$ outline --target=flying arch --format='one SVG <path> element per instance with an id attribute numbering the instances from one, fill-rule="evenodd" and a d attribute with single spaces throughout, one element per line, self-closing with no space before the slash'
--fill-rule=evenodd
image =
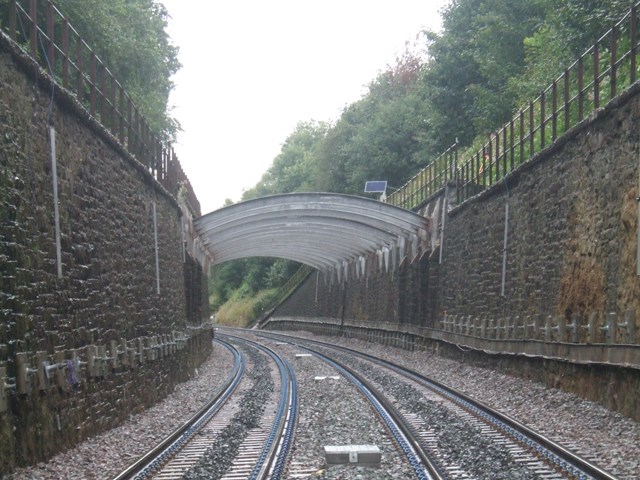
<path id="1" fill-rule="evenodd" d="M 306 264 L 323 271 L 330 269 L 373 252 L 380 252 L 410 241 L 415 242 L 425 238 L 427 230 L 427 219 L 417 214 L 395 206 L 359 196 L 329 193 L 296 193 L 270 196 L 242 202 L 225 207 L 200 217 L 194 221 L 194 228 L 212 264 L 222 263 L 229 260 L 256 256 L 286 258 Z"/>

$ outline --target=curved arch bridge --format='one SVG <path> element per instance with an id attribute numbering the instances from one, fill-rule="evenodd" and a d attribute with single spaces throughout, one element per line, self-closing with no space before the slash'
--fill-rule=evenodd
<path id="1" fill-rule="evenodd" d="M 346 272 L 348 264 L 355 261 L 363 270 L 367 256 L 377 254 L 380 266 L 389 269 L 397 254 L 402 258 L 410 253 L 414 257 L 423 250 L 428 234 L 428 220 L 420 215 L 398 207 L 367 198 L 350 195 L 327 193 L 297 193 L 270 196 L 242 202 L 215 211 L 194 220 L 194 229 L 212 265 L 235 259 L 258 256 L 284 258 L 306 264 L 324 272 L 334 270 Z"/>

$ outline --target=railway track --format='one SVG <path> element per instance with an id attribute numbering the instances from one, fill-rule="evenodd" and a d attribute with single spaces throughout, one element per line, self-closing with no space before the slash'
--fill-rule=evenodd
<path id="1" fill-rule="evenodd" d="M 439 415 L 450 415 L 453 423 L 465 423 L 470 431 L 476 432 L 466 445 L 458 445 L 458 448 L 478 451 L 479 456 L 483 454 L 473 442 L 478 441 L 507 456 L 519 470 L 530 473 L 529 478 L 596 480 L 612 480 L 616 478 L 593 463 L 582 458 L 566 448 L 533 431 L 524 425 L 457 391 L 403 367 L 358 351 L 322 342 L 283 335 L 265 334 L 261 336 L 291 343 L 315 355 L 350 364 L 350 371 L 361 370 L 364 364 L 374 365 L 368 385 L 373 389 L 384 389 L 398 415 L 405 419 L 415 440 L 418 450 L 422 450 L 434 467 L 436 478 L 458 479 L 479 478 L 507 478 L 499 477 L 478 477 L 478 472 L 469 472 L 464 463 L 458 462 L 456 456 L 442 447 L 442 431 L 432 426 L 432 421 L 418 408 L 413 410 L 400 399 L 392 398 L 407 384 L 411 390 L 410 398 L 421 398 L 420 402 L 436 405 L 432 410 L 437 411 Z M 358 359 L 354 365 L 353 357 Z"/>
<path id="2" fill-rule="evenodd" d="M 239 387 L 247 369 L 246 357 L 232 342 L 254 349 L 271 358 L 273 362 L 270 370 L 275 371 L 280 387 L 280 396 L 271 395 L 270 400 L 263 405 L 264 411 L 256 425 L 247 432 L 237 450 L 237 454 L 227 460 L 231 467 L 220 477 L 226 480 L 247 479 L 279 479 L 291 444 L 297 413 L 296 381 L 291 368 L 275 351 L 247 339 L 224 337 L 215 340 L 234 355 L 234 366 L 225 383 L 214 396 L 211 401 L 183 425 L 157 446 L 117 476 L 113 480 L 138 479 L 155 479 L 170 480 L 182 478 L 199 465 L 225 430 L 233 429 L 236 416 L 243 408 L 243 398 L 239 398 L 243 390 L 246 395 L 252 393 L 250 387 Z"/>
<path id="3" fill-rule="evenodd" d="M 388 453 L 395 450 L 406 458 L 407 471 L 415 478 L 430 480 L 465 480 L 475 478 L 610 480 L 617 479 L 594 464 L 510 418 L 446 386 L 399 365 L 344 347 L 282 334 L 261 334 L 262 340 L 257 342 L 248 338 L 247 332 L 235 334 L 219 332 L 218 341 L 234 355 L 234 366 L 225 385 L 211 402 L 180 429 L 115 479 L 154 478 L 166 480 L 180 478 L 221 478 L 225 480 L 253 479 L 308 478 L 320 468 L 317 455 L 309 463 L 290 460 L 298 412 L 297 381 L 291 365 L 284 358 L 286 353 L 293 359 L 295 351 L 309 354 L 326 364 L 325 370 L 335 369 L 356 388 L 370 404 L 385 426 L 390 440 L 382 440 Z M 271 393 L 258 401 L 264 411 L 241 436 L 236 450 L 210 461 L 222 469 L 214 475 L 193 469 L 215 444 L 229 442 L 224 433 L 246 402 L 246 398 L 257 393 L 241 379 L 256 370 L 259 363 L 270 372 Z M 491 461 L 483 463 L 481 457 L 489 457 L 497 452 L 509 461 L 503 471 Z M 456 428 L 470 433 L 455 437 L 455 444 L 445 438 Z M 467 457 L 474 453 L 480 460 L 471 468 Z M 307 373 L 314 371 L 321 363 L 307 363 Z M 263 343 L 275 342 L 277 346 L 270 348 Z"/>
<path id="4" fill-rule="evenodd" d="M 304 347 L 304 350 L 310 352 L 332 366 L 353 384 L 368 401 L 384 423 L 397 444 L 398 449 L 405 455 L 417 478 L 421 480 L 444 480 L 445 478 L 421 446 L 418 438 L 410 425 L 386 397 L 361 375 L 341 362 L 316 350 Z"/>

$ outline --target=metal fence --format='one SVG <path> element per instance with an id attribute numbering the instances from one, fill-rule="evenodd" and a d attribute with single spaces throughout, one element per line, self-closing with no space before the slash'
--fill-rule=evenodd
<path id="1" fill-rule="evenodd" d="M 555 142 L 560 136 L 583 120 L 636 81 L 638 73 L 638 23 L 637 10 L 640 2 L 634 5 L 617 23 L 598 40 L 532 101 L 516 113 L 511 120 L 491 134 L 480 150 L 462 153 L 459 159 L 456 145 L 430 163 L 397 191 L 388 197 L 388 202 L 409 209 L 417 208 L 431 195 L 443 187 L 450 180 L 455 180 L 459 203 L 502 180 L 515 168 Z"/>
<path id="2" fill-rule="evenodd" d="M 50 0 L 9 0 L 5 18 L 0 17 L 3 21 L 3 30 L 51 75 L 56 82 L 75 96 L 79 103 L 135 157 L 175 197 L 183 189 L 185 199 L 196 216 L 201 215 L 199 202 L 171 146 L 152 131 L 147 121 L 117 79 Z"/>
<path id="3" fill-rule="evenodd" d="M 302 264 L 298 270 L 288 279 L 286 283 L 277 289 L 272 296 L 269 297 L 261 307 L 258 317 L 258 324 L 265 320 L 266 316 L 269 314 L 289 296 L 308 276 L 315 268 L 305 264 Z"/>

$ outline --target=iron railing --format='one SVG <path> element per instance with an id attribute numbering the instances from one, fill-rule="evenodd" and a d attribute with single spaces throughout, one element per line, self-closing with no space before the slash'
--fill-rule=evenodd
<path id="1" fill-rule="evenodd" d="M 171 193 L 177 197 L 183 186 L 185 199 L 196 216 L 200 216 L 200 204 L 170 144 L 164 141 L 156 134 L 117 79 L 50 0 L 9 0 L 5 19 L 0 16 L 3 30 L 51 75 L 56 83 L 72 93 L 80 104 L 130 153 Z"/>
<path id="2" fill-rule="evenodd" d="M 455 146 L 430 163 L 397 191 L 388 197 L 388 202 L 409 209 L 416 209 L 432 194 L 442 188 L 450 179 L 456 182 L 458 203 L 499 182 L 518 166 L 555 142 L 561 136 L 586 118 L 635 82 L 638 74 L 638 2 L 611 28 L 532 101 L 516 113 L 511 120 L 493 133 L 479 150 L 466 152 L 458 156 Z M 455 156 L 453 161 L 442 159 L 447 157 Z"/>
<path id="3" fill-rule="evenodd" d="M 263 321 L 266 315 L 270 314 L 274 308 L 281 304 L 307 277 L 315 268 L 305 264 L 302 264 L 298 270 L 287 280 L 287 282 L 277 289 L 274 293 L 261 307 L 261 311 L 258 316 L 259 318 L 259 323 Z"/>

